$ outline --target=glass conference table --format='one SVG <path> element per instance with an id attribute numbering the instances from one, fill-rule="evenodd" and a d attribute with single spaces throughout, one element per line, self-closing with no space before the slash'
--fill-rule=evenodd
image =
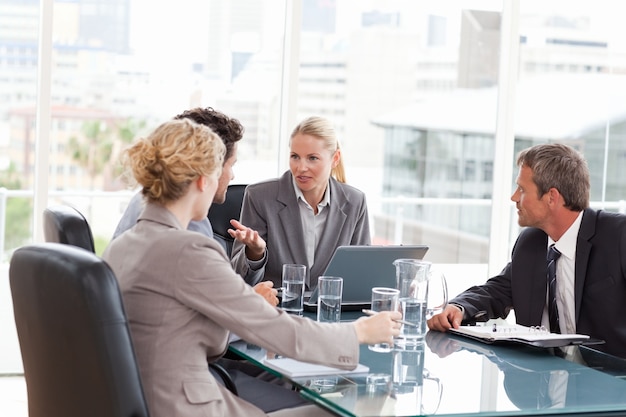
<path id="1" fill-rule="evenodd" d="M 427 415 L 452 416 L 533 416 L 542 415 L 611 416 L 626 416 L 626 361 L 600 352 L 589 346 L 570 347 L 576 357 L 570 360 L 554 355 L 550 350 L 513 344 L 492 345 L 445 333 L 428 332 L 424 343 L 410 350 L 398 350 L 383 353 L 371 351 L 367 346 L 361 346 L 360 363 L 369 367 L 368 373 L 338 375 L 323 377 L 286 378 L 299 388 L 302 396 L 337 415 L 348 416 L 404 416 Z M 272 373 L 284 377 L 264 364 L 267 352 L 242 340 L 231 344 L 230 350 Z"/>

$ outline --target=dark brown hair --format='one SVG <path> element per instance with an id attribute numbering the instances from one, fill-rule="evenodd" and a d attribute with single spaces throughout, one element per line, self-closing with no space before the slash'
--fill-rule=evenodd
<path id="1" fill-rule="evenodd" d="M 235 143 L 242 139 L 244 131 L 242 124 L 236 119 L 229 117 L 211 107 L 202 108 L 198 107 L 185 111 L 177 116 L 173 119 L 181 119 L 185 118 L 190 119 L 198 123 L 209 127 L 221 138 L 226 148 L 226 153 L 224 161 L 228 160 L 232 156 Z"/>

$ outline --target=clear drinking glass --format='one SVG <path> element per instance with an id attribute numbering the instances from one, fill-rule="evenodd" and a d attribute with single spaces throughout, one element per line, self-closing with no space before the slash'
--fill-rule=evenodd
<path id="1" fill-rule="evenodd" d="M 320 276 L 318 280 L 318 288 L 317 321 L 320 322 L 331 322 L 335 323 L 340 321 L 341 313 L 341 306 L 343 283 L 343 278 L 331 276 Z"/>
<path id="2" fill-rule="evenodd" d="M 372 296 L 371 309 L 373 312 L 390 311 L 394 311 L 398 310 L 399 290 L 385 287 L 374 287 L 372 290 Z M 380 344 L 370 345 L 367 347 L 371 350 L 379 352 L 388 352 L 392 350 L 393 346 L 387 343 L 378 343 Z"/>
<path id="3" fill-rule="evenodd" d="M 303 315 L 303 300 L 306 271 L 306 266 L 298 264 L 284 264 L 282 272 L 282 291 L 281 308 L 291 314 Z"/>

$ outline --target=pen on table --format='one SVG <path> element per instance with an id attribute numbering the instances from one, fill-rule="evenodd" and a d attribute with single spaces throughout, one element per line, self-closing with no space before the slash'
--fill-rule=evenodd
<path id="1" fill-rule="evenodd" d="M 418 325 L 414 323 L 409 322 L 404 320 L 393 320 L 396 322 L 406 325 L 416 327 L 418 327 Z M 368 309 L 363 309 L 362 312 L 367 315 L 371 316 L 376 314 L 379 313 Z"/>

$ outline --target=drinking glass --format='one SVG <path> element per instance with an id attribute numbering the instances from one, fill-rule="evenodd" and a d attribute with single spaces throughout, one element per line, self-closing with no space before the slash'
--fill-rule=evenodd
<path id="1" fill-rule="evenodd" d="M 320 322 L 331 322 L 335 323 L 340 321 L 341 311 L 341 306 L 343 282 L 343 278 L 331 276 L 320 276 L 318 280 L 317 321 Z"/>
<path id="2" fill-rule="evenodd" d="M 288 313 L 293 314 L 302 315 L 303 311 L 303 303 L 304 287 L 306 272 L 306 266 L 298 264 L 284 264 L 282 271 L 282 291 L 281 308 Z"/>
<path id="3" fill-rule="evenodd" d="M 374 287 L 372 290 L 372 295 L 371 310 L 375 312 L 390 311 L 394 311 L 398 310 L 398 300 L 400 291 L 396 289 L 384 287 Z M 381 343 L 367 346 L 369 349 L 378 352 L 390 352 L 393 346 L 387 343 Z"/>

